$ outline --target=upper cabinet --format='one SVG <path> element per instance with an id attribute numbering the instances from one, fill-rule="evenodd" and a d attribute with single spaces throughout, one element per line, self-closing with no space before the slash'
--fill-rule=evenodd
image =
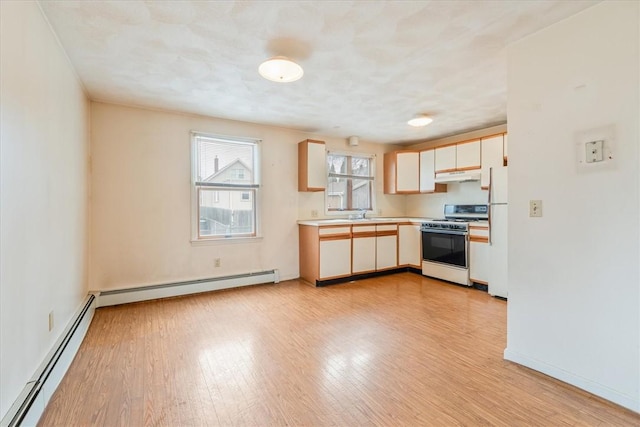
<path id="1" fill-rule="evenodd" d="M 397 151 L 384 154 L 384 194 L 401 194 L 418 193 L 420 189 L 419 186 L 419 177 L 420 163 L 419 152 L 415 151 Z"/>
<path id="2" fill-rule="evenodd" d="M 467 170 L 480 169 L 481 165 L 481 144 L 480 140 L 475 140 L 456 144 L 457 153 L 456 156 L 456 166 L 457 170 Z"/>
<path id="3" fill-rule="evenodd" d="M 321 191 L 325 191 L 326 181 L 326 154 L 324 141 L 306 139 L 298 144 L 298 191 L 304 192 Z"/>
<path id="4" fill-rule="evenodd" d="M 456 170 L 456 155 L 457 153 L 455 144 L 446 146 L 442 147 L 439 147 L 434 150 L 435 160 L 435 172 L 452 172 Z"/>
<path id="5" fill-rule="evenodd" d="M 473 140 L 435 148 L 435 172 L 438 173 L 480 169 L 481 165 L 481 145 L 480 140 Z"/>
<path id="6" fill-rule="evenodd" d="M 488 189 L 490 182 L 490 172 L 491 168 L 495 168 L 505 166 L 507 165 L 507 133 L 485 137 L 481 139 L 482 147 L 482 157 L 481 180 L 481 185 L 482 189 Z"/>
<path id="7" fill-rule="evenodd" d="M 420 151 L 420 164 L 419 187 L 420 193 L 447 192 L 447 188 L 446 184 L 435 184 L 435 152 L 434 148 L 429 150 Z"/>
<path id="8" fill-rule="evenodd" d="M 503 167 L 503 134 L 491 136 L 486 138 L 482 138 L 481 145 L 482 164 L 481 171 L 481 187 L 484 189 L 488 189 L 490 181 L 490 168 Z"/>

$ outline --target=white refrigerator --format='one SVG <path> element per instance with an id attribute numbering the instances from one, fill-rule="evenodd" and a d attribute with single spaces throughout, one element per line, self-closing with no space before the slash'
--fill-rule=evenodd
<path id="1" fill-rule="evenodd" d="M 508 210 L 507 197 L 507 176 L 508 166 L 490 168 L 489 203 L 489 215 L 490 235 L 489 240 L 490 246 L 489 250 L 488 291 L 490 295 L 504 298 L 508 297 L 507 235 Z"/>

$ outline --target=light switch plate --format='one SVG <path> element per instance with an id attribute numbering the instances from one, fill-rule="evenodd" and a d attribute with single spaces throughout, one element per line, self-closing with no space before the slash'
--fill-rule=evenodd
<path id="1" fill-rule="evenodd" d="M 542 201 L 540 200 L 530 200 L 529 212 L 529 216 L 532 217 L 542 217 Z"/>

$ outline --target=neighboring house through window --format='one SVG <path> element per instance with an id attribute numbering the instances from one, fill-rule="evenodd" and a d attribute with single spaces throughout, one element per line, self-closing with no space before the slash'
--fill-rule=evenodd
<path id="1" fill-rule="evenodd" d="M 192 137 L 194 220 L 198 220 L 194 227 L 194 239 L 201 240 L 241 237 L 255 237 L 257 233 L 257 209 L 256 202 L 259 189 L 259 180 L 257 176 L 258 152 L 258 141 L 228 137 L 222 137 L 193 132 Z"/>
<path id="2" fill-rule="evenodd" d="M 373 211 L 374 166 L 375 162 L 373 156 L 360 154 L 329 152 L 327 156 L 328 180 L 326 195 L 327 211 L 331 212 L 364 210 Z"/>

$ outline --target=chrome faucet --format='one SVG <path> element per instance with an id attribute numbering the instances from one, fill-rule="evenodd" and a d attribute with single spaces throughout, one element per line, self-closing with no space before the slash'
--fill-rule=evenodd
<path id="1" fill-rule="evenodd" d="M 366 219 L 366 215 L 367 211 L 364 209 L 363 209 L 359 211 L 359 219 L 364 219 L 362 220 Z"/>

